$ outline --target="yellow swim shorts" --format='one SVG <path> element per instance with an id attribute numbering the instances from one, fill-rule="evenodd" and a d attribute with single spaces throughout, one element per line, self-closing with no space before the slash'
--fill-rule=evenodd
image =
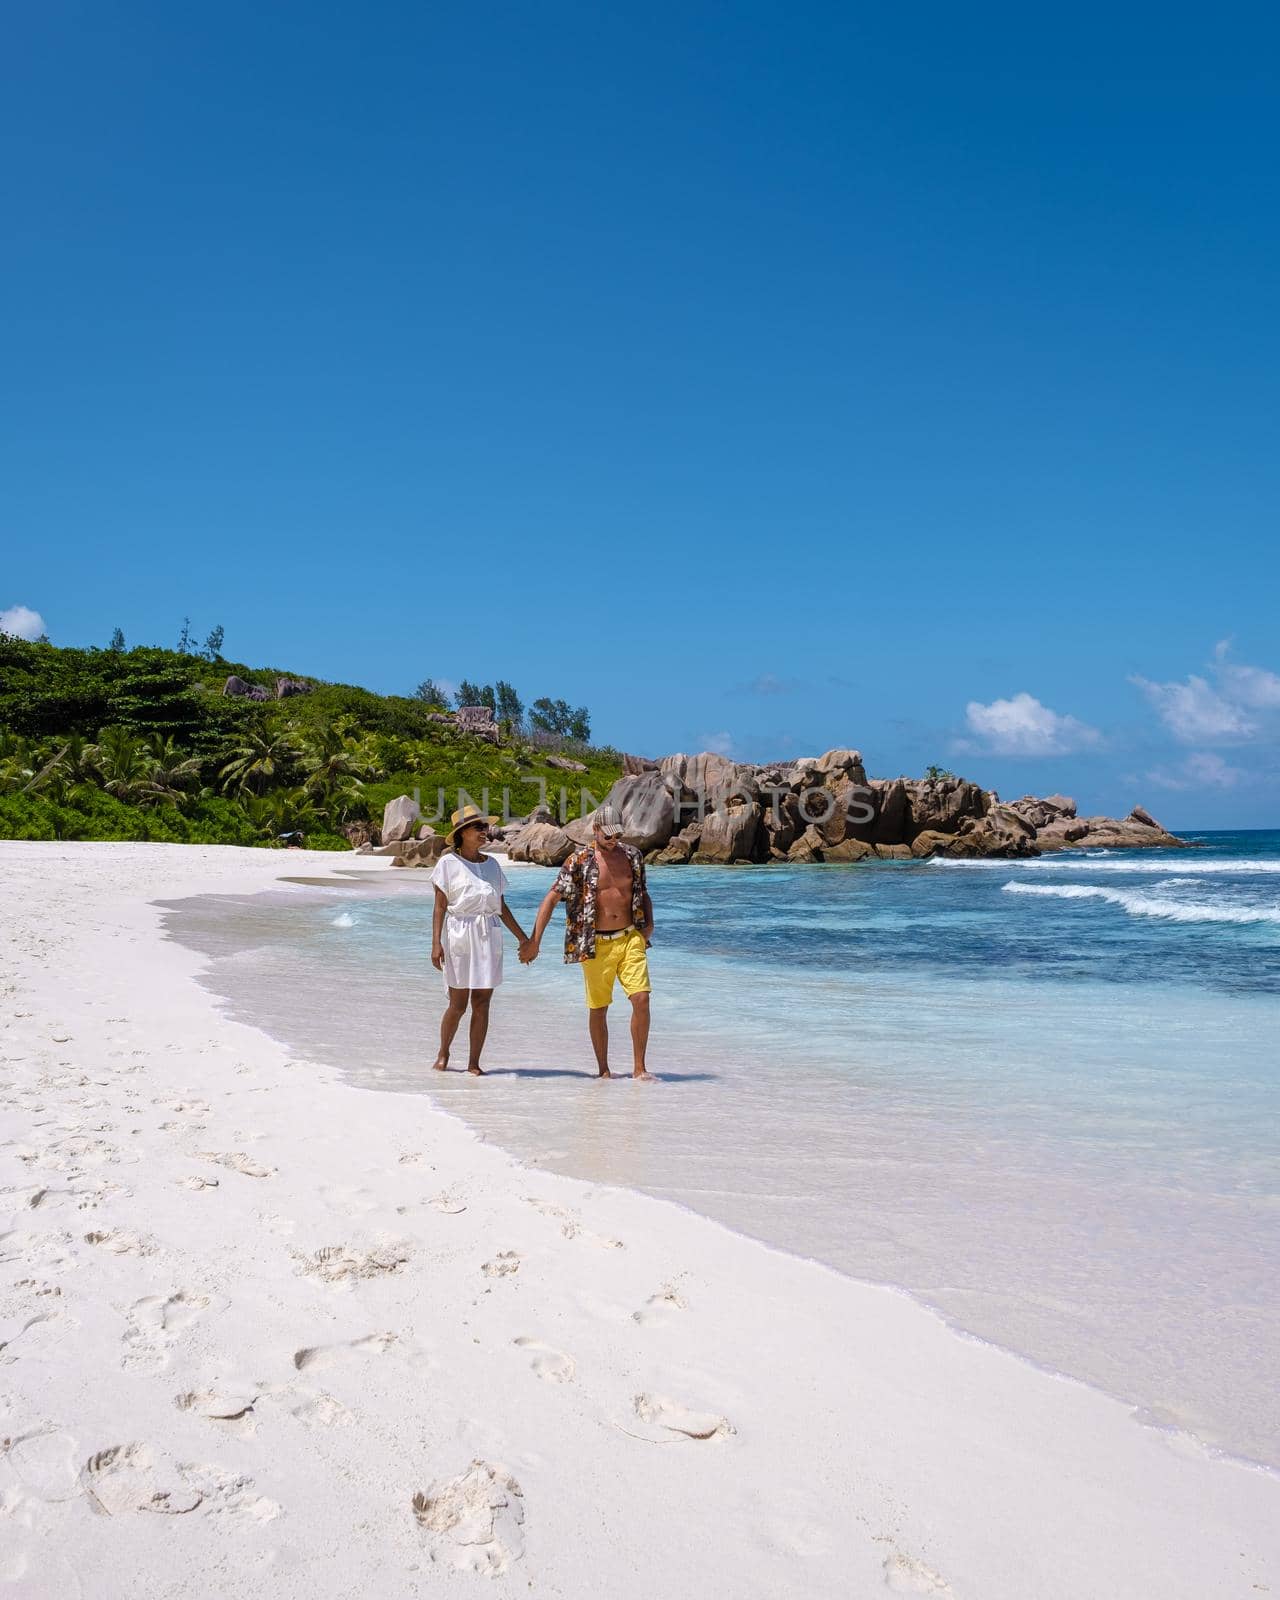
<path id="1" fill-rule="evenodd" d="M 651 990 L 644 936 L 634 927 L 611 938 L 597 936 L 595 956 L 581 962 L 589 1010 L 608 1007 L 612 1002 L 615 979 L 620 982 L 627 997 Z"/>

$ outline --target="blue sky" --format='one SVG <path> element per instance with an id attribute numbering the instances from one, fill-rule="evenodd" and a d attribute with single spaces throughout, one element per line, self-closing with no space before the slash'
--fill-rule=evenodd
<path id="1" fill-rule="evenodd" d="M 805 5 L 174 5 L 48 1 L 10 15 L 0 87 L 5 189 L 0 612 L 29 607 L 59 643 L 174 642 L 185 613 L 200 634 L 222 622 L 231 656 L 396 691 L 424 678 L 498 678 L 591 707 L 597 736 L 646 754 L 711 746 L 756 759 L 855 744 L 879 775 L 946 763 L 1008 794 L 1068 788 L 1089 811 L 1146 804 L 1176 826 L 1279 825 L 1277 563 L 1280 225 L 1274 24 L 1266 10 Z"/>

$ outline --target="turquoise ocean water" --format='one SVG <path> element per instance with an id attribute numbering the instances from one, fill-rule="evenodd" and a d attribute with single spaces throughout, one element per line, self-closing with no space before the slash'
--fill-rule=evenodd
<path id="1" fill-rule="evenodd" d="M 1227 1451 L 1280 1467 L 1280 1296 L 1280 833 L 1196 834 L 1202 849 L 1162 853 L 1092 852 L 1014 862 L 918 862 L 836 867 L 654 870 L 654 1086 L 592 1081 L 579 972 L 560 963 L 558 918 L 535 967 L 520 969 L 508 945 L 507 982 L 495 1001 L 488 1079 L 430 1073 L 442 982 L 428 964 L 431 896 L 424 872 L 395 872 L 336 891 L 298 886 L 250 898 L 210 897 L 171 907 L 169 932 L 210 956 L 206 981 L 233 1012 L 371 1088 L 419 1089 L 515 1154 L 558 1171 L 654 1193 L 852 1275 L 905 1288 L 961 1328 L 1126 1399 L 1143 1422 L 1186 1429 Z M 510 901 L 527 927 L 551 872 L 513 868 Z M 624 1011 L 616 1010 L 615 1068 L 628 1066 Z"/>

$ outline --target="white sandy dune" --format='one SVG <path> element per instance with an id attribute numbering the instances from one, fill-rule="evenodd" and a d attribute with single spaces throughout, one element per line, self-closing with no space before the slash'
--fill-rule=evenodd
<path id="1" fill-rule="evenodd" d="M 332 870 L 334 858 L 192 847 L 0 843 L 0 1600 L 271 1596 L 274 1600 L 484 1594 L 619 1600 L 927 1595 L 967 1600 L 1255 1600 L 1280 1583 L 1280 1480 L 1135 1422 L 1123 1405 L 957 1334 L 903 1296 L 841 1278 L 640 1195 L 596 1189 L 521 1166 L 415 1095 L 364 1092 L 222 1015 L 194 980 L 199 958 L 159 936 L 155 899 L 270 887 L 281 874 Z M 664 1093 L 626 1083 L 607 1093 Z"/>

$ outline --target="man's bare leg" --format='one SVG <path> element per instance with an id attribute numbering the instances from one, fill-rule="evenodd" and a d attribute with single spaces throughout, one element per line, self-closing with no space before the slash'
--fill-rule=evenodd
<path id="1" fill-rule="evenodd" d="M 473 1075 L 484 1075 L 480 1060 L 488 1029 L 492 989 L 473 989 L 471 993 L 471 1019 L 469 1035 L 469 1057 L 468 1072 Z"/>
<path id="2" fill-rule="evenodd" d="M 440 1031 L 440 1048 L 437 1058 L 433 1064 L 434 1070 L 445 1071 L 449 1060 L 450 1049 L 458 1027 L 467 1008 L 469 991 L 450 987 L 448 991 L 449 997 L 446 1009 L 441 1018 Z"/>
<path id="3" fill-rule="evenodd" d="M 645 1063 L 647 1043 L 650 1029 L 650 992 L 644 991 L 630 996 L 632 1008 L 631 1031 L 634 1064 L 633 1075 L 635 1079 L 652 1080 L 652 1075 L 647 1071 Z"/>
<path id="4" fill-rule="evenodd" d="M 589 1009 L 589 1032 L 598 1068 L 598 1077 L 609 1078 L 611 1074 L 608 1064 L 608 1007 Z"/>

